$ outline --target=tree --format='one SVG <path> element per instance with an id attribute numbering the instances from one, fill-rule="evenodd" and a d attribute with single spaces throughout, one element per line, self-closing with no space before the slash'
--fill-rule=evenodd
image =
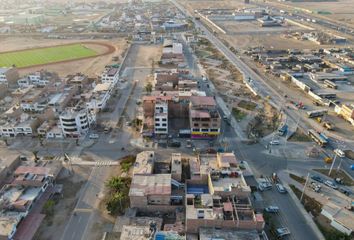
<path id="1" fill-rule="evenodd" d="M 33 154 L 35 159 L 33 160 L 36 162 L 39 160 L 38 155 L 38 150 L 34 150 L 33 152 L 32 150 L 32 154 Z"/>
<path id="2" fill-rule="evenodd" d="M 145 91 L 149 93 L 149 95 L 152 91 L 152 87 L 153 88 L 152 84 L 150 82 L 146 84 L 145 87 Z"/>
<path id="3" fill-rule="evenodd" d="M 126 184 L 121 177 L 112 177 L 107 183 L 106 185 L 112 190 L 114 191 L 118 191 L 123 189 L 126 185 Z"/>
<path id="4" fill-rule="evenodd" d="M 55 213 L 54 212 L 55 201 L 51 200 L 49 200 L 44 204 L 43 209 L 44 213 L 47 215 L 51 216 Z"/>

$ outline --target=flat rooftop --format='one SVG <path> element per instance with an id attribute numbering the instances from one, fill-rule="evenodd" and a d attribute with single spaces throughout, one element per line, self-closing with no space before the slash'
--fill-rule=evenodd
<path id="1" fill-rule="evenodd" d="M 260 240 L 259 234 L 258 234 L 256 230 L 243 231 L 237 230 L 233 230 L 209 228 L 200 228 L 199 231 L 199 240 L 221 239 L 224 240 Z"/>
<path id="2" fill-rule="evenodd" d="M 152 174 L 153 170 L 153 166 L 155 161 L 155 155 L 154 151 L 144 151 L 138 154 L 137 154 L 133 169 L 133 175 L 140 174 Z"/>
<path id="3" fill-rule="evenodd" d="M 171 195 L 171 174 L 156 174 L 152 175 L 134 175 L 132 181 L 129 193 L 129 196 L 140 196 L 138 197 L 153 195 Z"/>
<path id="4" fill-rule="evenodd" d="M 140 226 L 124 225 L 121 233 L 120 240 L 133 240 L 131 239 L 138 240 L 147 240 L 151 239 L 151 232 L 149 228 L 149 226 Z"/>

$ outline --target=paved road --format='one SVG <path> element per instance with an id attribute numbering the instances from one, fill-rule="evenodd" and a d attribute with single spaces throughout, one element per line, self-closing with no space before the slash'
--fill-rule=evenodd
<path id="1" fill-rule="evenodd" d="M 71 216 L 67 225 L 61 238 L 63 240 L 76 240 L 87 239 L 91 228 L 96 220 L 95 218 L 97 210 L 98 202 L 99 198 L 102 194 L 102 190 L 107 179 L 109 171 L 110 171 L 109 166 L 94 167 L 75 207 L 73 215 Z M 88 149 L 84 150 L 86 154 L 90 156 L 97 161 L 114 161 L 125 155 L 130 153 L 126 151 L 120 151 L 122 147 L 126 148 L 129 144 L 131 137 L 129 133 L 115 129 L 109 134 L 102 134 L 95 144 Z M 142 83 L 135 82 L 136 76 L 131 68 L 126 74 L 127 79 L 128 81 L 127 88 L 122 90 L 122 93 L 115 109 L 111 115 L 112 119 L 108 120 L 110 125 L 115 127 L 117 123 L 124 111 L 133 117 L 132 112 L 135 112 L 135 108 L 136 104 L 132 104 L 140 95 L 142 91 Z M 124 65 L 124 67 L 131 67 L 130 65 L 134 63 L 129 56 L 127 58 L 129 63 Z M 139 88 L 132 88 L 133 84 L 137 84 Z"/>

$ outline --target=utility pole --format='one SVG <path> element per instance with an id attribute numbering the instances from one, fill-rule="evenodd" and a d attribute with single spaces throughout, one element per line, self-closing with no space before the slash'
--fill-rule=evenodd
<path id="1" fill-rule="evenodd" d="M 300 202 L 302 202 L 303 196 L 307 185 L 310 173 L 308 173 L 307 176 L 305 184 L 303 188 L 300 200 Z"/>
<path id="2" fill-rule="evenodd" d="M 336 160 L 337 154 L 335 154 L 334 158 L 329 171 L 328 175 L 329 177 L 331 173 Z"/>

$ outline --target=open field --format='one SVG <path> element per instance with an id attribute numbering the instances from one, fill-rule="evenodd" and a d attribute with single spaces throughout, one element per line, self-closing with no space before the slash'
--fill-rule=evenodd
<path id="1" fill-rule="evenodd" d="M 50 47 L 30 49 L 17 51 L 6 52 L 0 53 L 0 66 L 10 67 L 10 66 L 14 65 L 19 68 L 45 64 L 58 62 L 62 61 L 73 60 L 89 57 L 96 56 L 98 53 L 94 50 L 83 44 L 78 43 L 76 44 L 62 45 Z"/>
<path id="2" fill-rule="evenodd" d="M 279 33 L 283 33 L 293 31 L 300 31 L 304 30 L 304 29 L 298 26 L 292 25 L 288 23 L 283 24 L 282 26 L 270 27 L 261 27 L 259 22 L 255 20 L 251 20 L 253 21 L 214 21 L 214 24 L 215 23 L 227 32 L 227 34 L 233 35 L 246 34 L 263 34 L 272 33 L 270 34 Z"/>
<path id="3" fill-rule="evenodd" d="M 128 45 L 125 39 L 119 38 L 120 39 L 102 40 L 95 40 L 95 44 L 87 42 L 81 42 L 83 44 L 96 52 L 96 56 L 91 57 L 59 62 L 46 65 L 39 65 L 18 69 L 21 76 L 33 72 L 45 69 L 49 71 L 57 72 L 61 76 L 66 76 L 69 74 L 84 73 L 90 77 L 96 77 L 99 75 L 106 65 L 112 63 L 112 57 L 117 56 L 120 58 L 118 64 L 121 60 L 123 55 L 126 50 Z M 67 44 L 78 44 L 78 39 L 50 39 L 30 37 L 29 38 L 15 37 L 6 37 L 1 39 L 0 40 L 1 51 L 6 52 L 19 50 L 20 45 L 22 49 L 29 49 L 41 47 L 50 47 Z M 104 45 L 110 45 L 112 49 L 112 52 L 105 54 L 108 48 Z"/>
<path id="4" fill-rule="evenodd" d="M 339 1 L 327 2 L 305 2 L 307 1 L 301 2 L 287 2 L 286 4 L 303 9 L 304 9 L 315 12 L 318 11 L 323 11 L 331 13 L 332 14 L 327 15 L 323 15 L 323 17 L 326 17 L 333 20 L 337 20 L 343 22 L 343 21 L 354 26 L 354 18 L 353 16 L 354 12 L 354 8 L 353 1 L 351 0 L 337 0 Z"/>

